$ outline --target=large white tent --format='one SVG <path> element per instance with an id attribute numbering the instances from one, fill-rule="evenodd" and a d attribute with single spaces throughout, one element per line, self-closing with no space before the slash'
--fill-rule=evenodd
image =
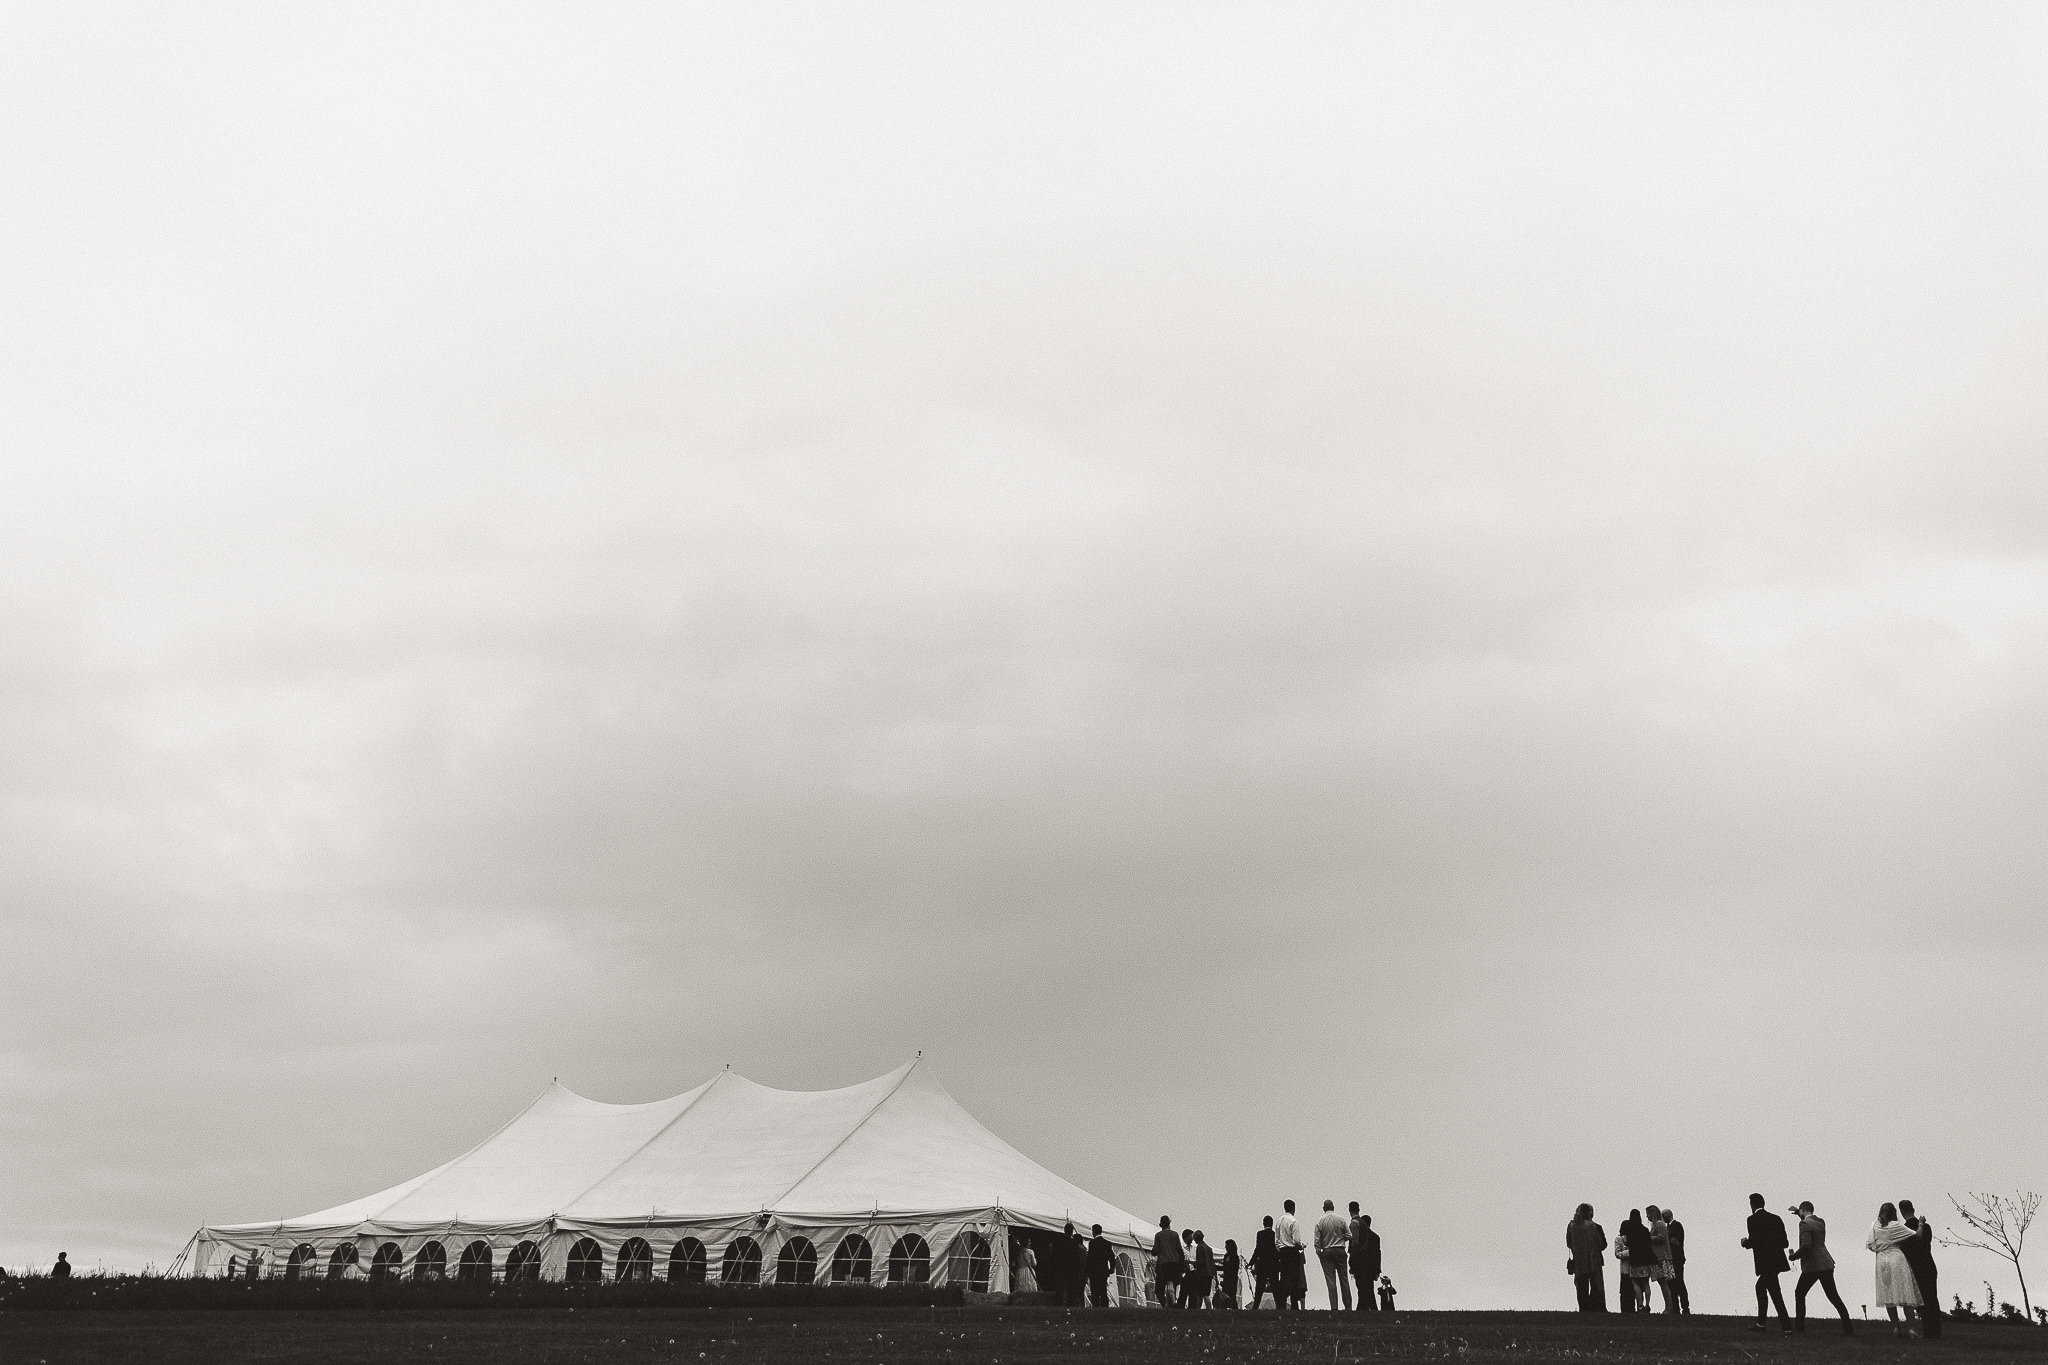
<path id="1" fill-rule="evenodd" d="M 180 1259 L 193 1274 L 370 1275 L 766 1281 L 964 1284 L 972 1290 L 1008 1290 L 1012 1237 L 1100 1223 L 1119 1251 L 1118 1298 L 1142 1301 L 1150 1278 L 1148 1225 L 1050 1172 L 994 1135 L 958 1105 L 924 1063 L 914 1061 L 882 1077 L 843 1089 L 801 1093 L 763 1087 L 729 1071 L 675 1097 L 642 1104 L 605 1104 L 555 1084 L 486 1140 L 446 1164 L 377 1194 L 302 1217 L 200 1229 Z"/>

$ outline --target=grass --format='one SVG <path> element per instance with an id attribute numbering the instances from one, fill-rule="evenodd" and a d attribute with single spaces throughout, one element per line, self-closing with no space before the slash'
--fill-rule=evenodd
<path id="1" fill-rule="evenodd" d="M 342 1362 L 429 1362 L 433 1365 L 606 1365 L 655 1361 L 702 1365 L 802 1362 L 806 1365 L 1051 1365 L 1055 1362 L 1119 1365 L 1347 1365 L 1351 1362 L 1443 1361 L 1472 1365 L 1494 1362 L 1760 1362 L 2048 1361 L 2048 1331 L 2016 1325 L 1955 1324 L 1940 1342 L 1895 1339 L 1883 1322 L 1860 1322 L 1852 1340 L 1818 1320 L 1805 1336 L 1751 1333 L 1743 1317 L 1585 1319 L 1570 1313 L 1473 1312 L 1403 1313 L 1389 1321 L 1315 1313 L 1295 1315 L 993 1308 L 782 1308 L 750 1306 L 499 1306 L 390 1309 L 382 1312 L 247 1310 L 0 1311 L 0 1360 L 9 1365 L 235 1362 L 323 1365 Z"/>

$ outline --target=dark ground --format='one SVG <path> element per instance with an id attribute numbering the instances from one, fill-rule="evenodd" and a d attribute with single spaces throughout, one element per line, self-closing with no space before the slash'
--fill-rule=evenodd
<path id="1" fill-rule="evenodd" d="M 1494 1361 L 1687 1362 L 2048 1360 L 2048 1329 L 1955 1323 L 1941 1342 L 1897 1341 L 1883 1322 L 1860 1322 L 1853 1340 L 1818 1322 L 1805 1336 L 1757 1335 L 1734 1317 L 1584 1319 L 1572 1313 L 1402 1313 L 1393 1322 L 1311 1313 L 1278 1320 L 1272 1315 L 986 1308 L 745 1310 L 679 1306 L 548 1309 L 395 1310 L 376 1312 L 244 1310 L 0 1311 L 0 1365 L 65 1365 L 69 1362 L 405 1362 L 575 1365 L 651 1361 L 735 1365 L 788 1361 L 840 1365 L 1025 1365 L 1076 1361 L 1107 1365 L 1191 1361 L 1203 1365 L 1311 1365 L 1323 1361 Z"/>

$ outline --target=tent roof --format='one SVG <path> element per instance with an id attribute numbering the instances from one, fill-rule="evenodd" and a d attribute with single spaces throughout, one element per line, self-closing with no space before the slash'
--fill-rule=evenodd
<path id="1" fill-rule="evenodd" d="M 378 1194 L 266 1227 L 284 1230 L 358 1224 L 507 1223 L 557 1217 L 588 1220 L 714 1217 L 767 1211 L 786 1214 L 905 1213 L 999 1207 L 1047 1221 L 1100 1222 L 1108 1232 L 1140 1236 L 1146 1224 L 1053 1174 L 994 1135 L 965 1111 L 924 1064 L 914 1061 L 874 1080 L 836 1090 L 798 1093 L 761 1086 L 729 1071 L 683 1094 L 645 1104 L 614 1105 L 585 1098 L 556 1083 L 484 1142 L 446 1164 Z"/>

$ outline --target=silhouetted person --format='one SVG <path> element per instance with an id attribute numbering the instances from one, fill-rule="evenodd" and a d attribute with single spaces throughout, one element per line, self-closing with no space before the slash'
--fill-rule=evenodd
<path id="1" fill-rule="evenodd" d="M 1216 1265 L 1214 1251 L 1207 1245 L 1204 1233 L 1199 1229 L 1192 1233 L 1194 1249 L 1189 1268 L 1183 1280 L 1183 1306 L 1194 1309 L 1205 1308 L 1214 1282 Z"/>
<path id="2" fill-rule="evenodd" d="M 1640 1209 L 1631 1209 L 1627 1218 L 1618 1230 L 1617 1240 L 1626 1251 L 1628 1304 L 1624 1311 L 1650 1313 L 1649 1283 L 1656 1273 L 1658 1264 L 1649 1227 L 1643 1222 Z"/>
<path id="3" fill-rule="evenodd" d="M 1375 1311 L 1375 1282 L 1382 1268 L 1380 1236 L 1371 1228 L 1371 1216 L 1358 1213 L 1359 1205 L 1353 1200 L 1348 1207 L 1354 1216 L 1349 1247 L 1350 1269 L 1357 1286 L 1357 1308 L 1360 1312 Z"/>
<path id="4" fill-rule="evenodd" d="M 1092 1306 L 1099 1308 L 1108 1307 L 1108 1282 L 1116 1267 L 1114 1249 L 1103 1234 L 1101 1224 L 1093 1224 L 1092 1236 L 1088 1244 L 1086 1267 Z"/>
<path id="5" fill-rule="evenodd" d="M 50 1278 L 54 1280 L 67 1280 L 71 1275 L 72 1269 L 67 1257 L 67 1253 L 60 1251 L 56 1262 L 50 1272 Z"/>
<path id="6" fill-rule="evenodd" d="M 1594 1220 L 1594 1207 L 1589 1203 L 1581 1203 L 1567 1228 L 1567 1241 L 1570 1271 L 1574 1279 L 1579 1312 L 1604 1313 L 1606 1309 L 1604 1279 L 1605 1250 L 1608 1244 L 1604 1229 Z"/>
<path id="7" fill-rule="evenodd" d="M 1223 1256 L 1220 1265 L 1220 1287 L 1217 1307 L 1224 1309 L 1237 1309 L 1242 1264 L 1237 1245 L 1233 1239 L 1226 1239 Z"/>
<path id="8" fill-rule="evenodd" d="M 1778 1279 L 1790 1267 L 1785 1253 L 1788 1241 L 1783 1219 L 1766 1210 L 1764 1197 L 1754 1192 L 1750 1197 L 1751 1212 L 1747 1222 L 1747 1234 L 1740 1245 L 1752 1251 L 1756 1282 L 1757 1320 L 1750 1330 L 1766 1331 L 1769 1305 L 1775 1304 L 1783 1331 L 1792 1332 Z"/>
<path id="9" fill-rule="evenodd" d="M 1795 1285 L 1796 1327 L 1804 1332 L 1807 1294 L 1815 1284 L 1819 1284 L 1828 1300 L 1838 1310 L 1844 1335 L 1853 1334 L 1852 1320 L 1838 1292 L 1834 1275 L 1836 1264 L 1826 1245 L 1826 1222 L 1816 1214 L 1811 1201 L 1803 1201 L 1796 1209 L 1799 1219 L 1797 1248 L 1790 1253 L 1790 1259 L 1799 1261 L 1800 1275 Z"/>
<path id="10" fill-rule="evenodd" d="M 1170 1216 L 1161 1216 L 1153 1246 L 1156 1295 L 1159 1305 L 1164 1308 L 1180 1307 L 1178 1291 L 1186 1263 L 1185 1255 L 1180 1237 L 1172 1230 Z"/>
<path id="11" fill-rule="evenodd" d="M 1913 1272 L 1922 1300 L 1921 1313 L 1923 1337 L 1940 1338 L 1942 1317 L 1939 1304 L 1938 1269 L 1931 1252 L 1933 1231 L 1930 1223 L 1919 1219 L 1910 1200 L 1900 1200 L 1897 1206 L 1907 1226 L 1916 1232 L 1916 1237 L 1900 1246 Z"/>
<path id="12" fill-rule="evenodd" d="M 1069 1307 L 1082 1305 L 1085 1279 L 1086 1242 L 1069 1221 L 1061 1241 L 1060 1287 L 1061 1303 Z"/>
<path id="13" fill-rule="evenodd" d="M 1275 1224 L 1275 1239 L 1280 1261 L 1280 1281 L 1283 1295 L 1297 1311 L 1304 1307 L 1306 1291 L 1306 1261 L 1307 1249 L 1299 1231 L 1293 1199 L 1283 1200 L 1283 1213 Z"/>
<path id="14" fill-rule="evenodd" d="M 1272 1216 L 1266 1215 L 1255 1240 L 1255 1248 L 1248 1265 L 1253 1276 L 1254 1296 L 1253 1309 L 1259 1308 L 1269 1291 L 1273 1295 L 1276 1309 L 1284 1309 L 1286 1305 L 1279 1269 L 1280 1260 Z"/>
<path id="15" fill-rule="evenodd" d="M 1390 1314 L 1394 1312 L 1396 1290 L 1390 1278 L 1382 1274 L 1379 1284 L 1380 1311 Z"/>
<path id="16" fill-rule="evenodd" d="M 1657 1282 L 1664 1301 L 1663 1311 L 1667 1315 L 1677 1315 L 1678 1307 L 1672 1284 L 1674 1273 L 1668 1223 L 1665 1219 L 1664 1212 L 1654 1205 L 1646 1205 L 1647 1225 L 1651 1240 L 1654 1263 L 1652 1278 Z M 1647 1310 L 1647 1288 L 1644 1304 Z"/>
<path id="17" fill-rule="evenodd" d="M 1351 1311 L 1351 1285 L 1346 1273 L 1346 1251 L 1349 1238 L 1349 1228 L 1345 1218 L 1335 1212 L 1334 1202 L 1326 1199 L 1323 1206 L 1324 1211 L 1314 1227 L 1314 1242 L 1317 1256 L 1325 1276 L 1329 1310 L 1338 1312 L 1340 1289 L 1343 1311 Z"/>
<path id="18" fill-rule="evenodd" d="M 1681 1315 L 1690 1315 L 1689 1291 L 1685 1279 L 1686 1255 L 1684 1226 L 1678 1220 L 1673 1210 L 1666 1208 L 1662 1210 L 1669 1227 L 1669 1237 L 1672 1255 L 1673 1291 Z"/>

